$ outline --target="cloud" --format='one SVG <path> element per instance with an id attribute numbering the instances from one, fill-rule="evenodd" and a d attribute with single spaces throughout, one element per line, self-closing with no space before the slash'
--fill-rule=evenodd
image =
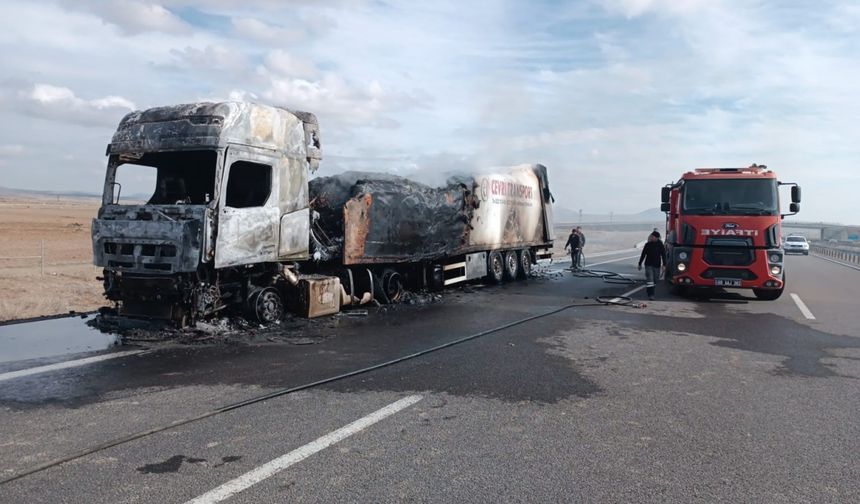
<path id="1" fill-rule="evenodd" d="M 271 51 L 266 55 L 263 67 L 263 71 L 276 76 L 285 77 L 309 79 L 318 76 L 319 71 L 311 61 L 294 56 L 282 49 L 276 49 Z"/>
<path id="2" fill-rule="evenodd" d="M 250 39 L 264 44 L 270 46 L 279 46 L 287 44 L 292 44 L 304 40 L 307 36 L 307 32 L 303 26 L 297 26 L 290 29 L 273 25 L 252 17 L 234 17 L 231 22 L 234 33 L 238 36 Z"/>
<path id="3" fill-rule="evenodd" d="M 603 0 L 603 5 L 610 11 L 620 13 L 629 18 L 635 18 L 650 13 L 675 15 L 693 13 L 705 6 L 722 3 L 718 1 L 708 0 Z"/>
<path id="4" fill-rule="evenodd" d="M 0 156 L 17 156 L 22 154 L 25 150 L 23 145 L 15 144 L 8 144 L 4 145 L 0 145 Z"/>
<path id="5" fill-rule="evenodd" d="M 157 32 L 173 34 L 185 34 L 191 32 L 191 27 L 184 21 L 168 9 L 159 4 L 135 0 L 116 0 L 100 3 L 98 8 L 93 10 L 107 22 L 116 26 L 123 32 L 129 35 L 134 35 L 146 32 Z"/>
<path id="6" fill-rule="evenodd" d="M 22 86 L 8 85 L 3 88 L 3 105 L 23 114 L 49 120 L 86 126 L 115 126 L 123 115 L 136 108 L 135 104 L 124 97 L 113 95 L 90 99 L 79 98 L 70 88 L 41 83 Z"/>
<path id="7" fill-rule="evenodd" d="M 176 61 L 170 65 L 174 68 L 190 70 L 201 70 L 221 72 L 227 71 L 232 74 L 248 75 L 249 64 L 245 54 L 236 49 L 221 45 L 209 44 L 202 48 L 189 46 L 182 49 L 174 49 L 169 51 Z"/>
<path id="8" fill-rule="evenodd" d="M 824 0 L 813 9 L 796 3 L 761 0 L 594 0 L 572 3 L 445 0 L 417 7 L 405 0 L 248 0 L 119 0 L 33 2 L 7 0 L 0 24 L 0 48 L 5 56 L 0 75 L 0 134 L 4 144 L 28 146 L 13 166 L 10 159 L 3 175 L 21 186 L 44 184 L 98 186 L 99 180 L 81 180 L 80 161 L 100 152 L 120 117 L 135 104 L 149 106 L 189 102 L 212 97 L 260 101 L 318 113 L 324 135 L 324 172 L 353 168 L 405 172 L 536 162 L 548 164 L 558 204 L 593 211 L 635 212 L 654 205 L 654 189 L 691 167 L 765 162 L 787 179 L 805 184 L 804 217 L 860 221 L 850 188 L 855 187 L 859 101 L 852 99 L 860 83 L 860 44 L 857 37 L 860 9 L 846 1 Z M 35 135 L 51 149 L 29 148 Z M 64 160 L 49 153 L 75 154 L 75 160 Z M 98 127 L 69 128 L 72 123 Z M 21 82 L 1 81 L 15 75 Z"/>

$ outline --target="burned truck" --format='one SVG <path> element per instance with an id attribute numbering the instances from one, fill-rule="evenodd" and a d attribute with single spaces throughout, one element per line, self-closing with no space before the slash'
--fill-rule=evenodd
<path id="1" fill-rule="evenodd" d="M 391 175 L 353 172 L 311 179 L 321 161 L 320 131 L 314 114 L 247 102 L 222 102 L 161 107 L 129 113 L 121 121 L 107 149 L 108 162 L 102 204 L 92 226 L 94 264 L 103 268 L 104 292 L 120 316 L 167 319 L 184 326 L 226 310 L 243 310 L 248 317 L 265 323 L 280 319 L 287 307 L 309 317 L 335 313 L 343 306 L 371 302 L 396 303 L 407 289 L 439 289 L 459 282 L 480 279 L 496 282 L 526 277 L 538 259 L 549 257 L 552 244 L 552 198 L 544 165 L 527 165 L 450 178 L 442 188 Z M 134 172 L 145 167 L 156 170 L 151 195 L 136 200 L 123 197 L 117 170 Z"/>

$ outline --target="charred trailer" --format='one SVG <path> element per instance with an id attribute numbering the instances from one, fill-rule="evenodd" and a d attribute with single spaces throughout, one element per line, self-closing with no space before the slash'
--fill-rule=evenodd
<path id="1" fill-rule="evenodd" d="M 546 168 L 541 165 L 523 165 L 480 174 L 451 178 L 443 187 L 431 187 L 406 178 L 388 175 L 350 172 L 339 175 L 314 179 L 310 183 L 312 213 L 318 217 L 311 228 L 316 256 L 333 257 L 342 266 L 341 279 L 347 294 L 354 295 L 368 291 L 385 301 L 397 301 L 404 287 L 438 289 L 464 281 L 485 279 L 495 283 L 528 277 L 536 260 L 550 258 L 552 245 L 552 196 L 549 190 Z"/>
<path id="2" fill-rule="evenodd" d="M 544 166 L 529 165 L 454 180 L 435 188 L 397 177 L 347 174 L 310 180 L 321 159 L 319 128 L 314 114 L 244 102 L 184 104 L 133 112 L 123 118 L 107 149 L 108 161 L 102 205 L 92 224 L 94 263 L 103 268 L 105 296 L 115 303 L 119 316 L 167 319 L 184 326 L 224 310 L 243 310 L 250 318 L 265 322 L 279 320 L 287 306 L 308 317 L 336 313 L 345 303 L 397 302 L 404 285 L 438 288 L 458 282 L 486 277 L 496 282 L 524 276 L 538 258 L 547 257 L 552 244 L 551 196 Z M 118 173 L 128 180 L 143 172 L 155 172 L 150 195 L 124 196 Z"/>

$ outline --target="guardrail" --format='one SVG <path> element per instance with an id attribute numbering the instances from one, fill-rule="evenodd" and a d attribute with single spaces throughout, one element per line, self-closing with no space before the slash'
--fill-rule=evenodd
<path id="1" fill-rule="evenodd" d="M 811 249 L 813 253 L 839 261 L 847 263 L 860 265 L 860 249 L 855 250 L 842 248 L 838 248 L 820 245 L 812 245 Z"/>

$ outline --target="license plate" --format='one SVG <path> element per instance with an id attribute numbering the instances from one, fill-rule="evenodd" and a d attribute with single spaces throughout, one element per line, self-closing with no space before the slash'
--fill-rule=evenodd
<path id="1" fill-rule="evenodd" d="M 715 286 L 728 287 L 741 287 L 743 281 L 739 279 L 715 279 Z"/>

